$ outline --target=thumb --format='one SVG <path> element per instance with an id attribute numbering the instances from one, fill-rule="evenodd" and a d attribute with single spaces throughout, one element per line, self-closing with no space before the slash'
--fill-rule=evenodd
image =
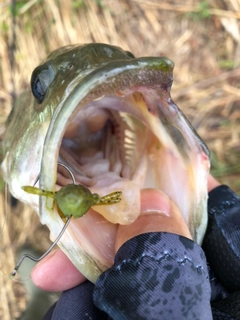
<path id="1" fill-rule="evenodd" d="M 167 195 L 160 191 L 155 189 L 142 189 L 141 192 L 141 212 L 138 218 L 134 222 L 129 225 L 120 225 L 118 229 L 116 238 L 115 247 L 115 253 L 120 247 L 120 246 L 128 240 L 140 234 L 150 232 L 166 232 L 178 234 L 186 237 L 191 239 L 191 235 L 189 230 L 183 218 L 179 209 L 176 205 Z"/>

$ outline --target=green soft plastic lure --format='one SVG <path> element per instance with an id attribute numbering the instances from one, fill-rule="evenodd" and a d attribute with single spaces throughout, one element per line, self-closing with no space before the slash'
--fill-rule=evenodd
<path id="1" fill-rule="evenodd" d="M 92 193 L 88 188 L 82 185 L 73 184 L 69 184 L 62 187 L 59 191 L 53 192 L 44 190 L 31 186 L 23 186 L 22 189 L 27 192 L 33 194 L 54 198 L 58 207 L 64 216 L 68 218 L 72 217 L 77 218 L 81 217 L 88 212 L 91 207 L 97 205 L 108 205 L 115 204 L 121 201 L 121 196 L 122 192 L 120 191 L 113 192 L 101 197 L 96 193 Z"/>
<path id="2" fill-rule="evenodd" d="M 121 201 L 122 191 L 117 191 L 113 192 L 101 197 L 96 193 L 92 193 L 88 188 L 82 185 L 78 184 L 69 184 L 64 186 L 60 190 L 55 192 L 51 191 L 47 191 L 33 186 L 23 186 L 22 188 L 25 192 L 42 196 L 50 197 L 54 199 L 57 205 L 60 210 L 60 214 L 63 219 L 66 218 L 65 223 L 61 231 L 55 240 L 45 253 L 40 257 L 36 258 L 28 254 L 24 254 L 20 259 L 9 277 L 14 277 L 17 271 L 26 257 L 36 262 L 38 262 L 44 258 L 52 249 L 55 246 L 66 230 L 70 222 L 72 217 L 79 218 L 86 214 L 92 206 L 101 205 L 108 205 L 115 204 Z"/>

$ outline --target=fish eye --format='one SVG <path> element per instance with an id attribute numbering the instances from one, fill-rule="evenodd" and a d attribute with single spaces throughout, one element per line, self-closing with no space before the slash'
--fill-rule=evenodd
<path id="1" fill-rule="evenodd" d="M 43 66 L 38 66 L 40 67 L 35 68 L 32 74 L 31 79 L 31 89 L 34 96 L 40 105 L 43 101 L 45 97 L 47 90 L 49 86 L 52 82 L 55 76 L 53 68 L 50 66 L 46 66 L 44 69 Z"/>

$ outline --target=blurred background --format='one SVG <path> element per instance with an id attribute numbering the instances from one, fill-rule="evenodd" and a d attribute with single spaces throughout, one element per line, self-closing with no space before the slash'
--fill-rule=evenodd
<path id="1" fill-rule="evenodd" d="M 211 173 L 223 183 L 230 185 L 240 195 L 240 55 L 240 0 L 222 0 L 196 1 L 192 0 L 178 1 L 140 0 L 48 0 L 8 1 L 0 0 L 0 143 L 3 138 L 5 128 L 4 124 L 16 97 L 28 86 L 32 71 L 49 52 L 63 45 L 79 43 L 102 42 L 117 45 L 132 52 L 137 56 L 166 56 L 175 62 L 173 87 L 171 92 L 173 99 L 189 119 L 211 151 Z M 7 320 L 18 319 L 41 319 L 42 315 L 57 297 L 56 293 L 47 295 L 31 286 L 31 281 L 15 282 L 3 276 L 10 274 L 20 251 L 30 250 L 39 256 L 49 246 L 48 231 L 39 224 L 37 215 L 24 205 L 8 197 L 8 203 L 4 194 L 4 184 L 1 178 L 0 185 L 0 264 L 0 283 L 0 319 Z M 28 279 L 33 264 L 25 266 L 23 278 Z M 0 144 L 0 156 L 2 156 L 2 149 Z"/>

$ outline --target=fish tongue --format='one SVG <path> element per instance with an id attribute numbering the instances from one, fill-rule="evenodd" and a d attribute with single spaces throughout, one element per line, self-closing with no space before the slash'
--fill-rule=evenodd
<path id="1" fill-rule="evenodd" d="M 91 188 L 91 192 L 97 193 L 101 195 L 105 195 L 111 192 L 122 191 L 121 200 L 119 203 L 108 205 L 101 206 L 103 205 L 93 207 L 95 211 L 99 213 L 103 216 L 109 221 L 113 223 L 117 223 L 125 225 L 131 223 L 136 220 L 140 213 L 140 187 L 138 182 L 133 180 L 124 179 L 120 177 L 112 172 L 109 172 L 98 178 L 97 182 L 93 188 Z"/>
<path id="2" fill-rule="evenodd" d="M 94 206 L 94 210 L 101 214 L 107 221 L 124 225 L 129 224 L 136 220 L 140 213 L 140 192 L 143 187 L 146 176 L 147 164 L 147 157 L 145 152 L 142 156 L 137 168 L 134 174 L 131 179 L 120 177 L 118 173 L 111 171 L 98 175 L 96 179 L 92 182 L 91 191 L 93 193 L 97 193 L 103 196 L 109 193 L 117 191 L 121 191 L 122 193 L 120 202 L 116 204 L 107 205 L 103 206 Z"/>

